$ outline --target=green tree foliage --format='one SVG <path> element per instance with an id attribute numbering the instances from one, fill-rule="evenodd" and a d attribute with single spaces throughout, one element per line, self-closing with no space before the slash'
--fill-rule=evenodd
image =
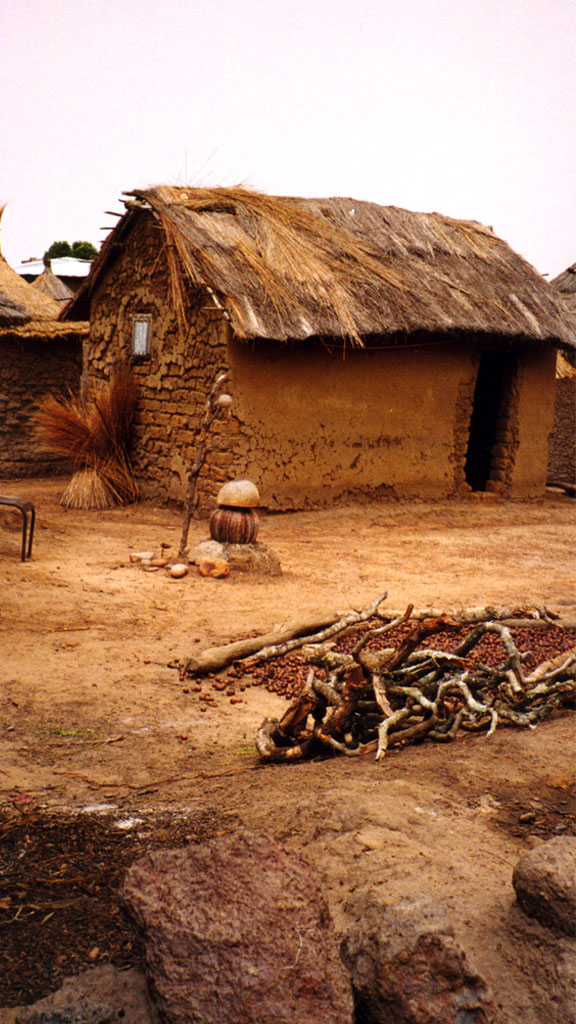
<path id="1" fill-rule="evenodd" d="M 97 250 L 93 244 L 88 241 L 75 241 L 72 246 L 72 255 L 79 259 L 93 260 L 97 254 Z"/>
<path id="2" fill-rule="evenodd" d="M 44 255 L 44 259 L 52 259 L 72 256 L 72 248 L 69 242 L 65 241 L 54 241 Z"/>
<path id="3" fill-rule="evenodd" d="M 93 244 L 87 241 L 76 241 L 71 245 L 66 241 L 54 241 L 44 255 L 44 259 L 55 259 L 61 257 L 72 257 L 87 260 L 93 260 L 97 254 L 97 250 Z"/>

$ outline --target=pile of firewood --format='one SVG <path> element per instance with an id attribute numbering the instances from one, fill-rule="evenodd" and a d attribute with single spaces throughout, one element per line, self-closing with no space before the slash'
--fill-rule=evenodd
<path id="1" fill-rule="evenodd" d="M 520 609 L 493 608 L 475 609 L 449 615 L 414 611 L 412 606 L 394 618 L 379 609 L 387 596 L 384 591 L 366 610 L 325 615 L 314 622 L 289 623 L 269 633 L 210 649 L 179 664 L 180 678 L 218 673 L 230 665 L 238 675 L 248 674 L 266 661 L 283 658 L 298 650 L 308 679 L 282 718 L 265 720 L 255 740 L 262 761 L 291 761 L 330 751 L 353 756 L 373 750 L 380 762 L 389 747 L 428 739 L 443 743 L 453 740 L 460 729 L 491 733 L 500 725 L 533 727 L 559 707 L 573 705 L 576 697 L 576 648 L 572 647 L 542 662 L 527 672 L 524 667 L 531 654 L 519 652 L 512 632 L 524 627 L 563 630 L 573 637 L 575 623 L 564 624 L 544 608 Z M 492 655 L 488 666 L 474 650 L 488 633 L 496 637 L 502 653 L 501 661 Z M 435 649 L 430 637 L 454 631 L 460 637 L 451 652 Z M 396 637 L 396 646 L 385 646 L 387 634 Z"/>
<path id="2" fill-rule="evenodd" d="M 428 645 L 428 639 L 436 634 L 461 629 L 466 617 L 441 616 L 421 619 L 393 648 L 375 645 L 375 640 L 385 642 L 386 635 L 408 621 L 414 610 L 410 606 L 404 614 L 382 626 L 367 629 L 348 654 L 335 651 L 331 643 L 307 643 L 303 649 L 304 659 L 310 666 L 306 686 L 281 719 L 265 721 L 258 732 L 256 742 L 261 759 L 276 762 L 304 758 L 329 750 L 351 756 L 375 749 L 377 761 L 382 760 L 389 746 L 416 742 L 426 738 L 440 742 L 452 741 L 460 728 L 492 734 L 499 724 L 532 727 L 565 703 L 573 703 L 576 693 L 576 649 L 572 648 L 537 666 L 527 675 L 522 668 L 526 656 L 519 653 L 508 626 L 494 618 L 491 608 L 467 617 L 477 621 L 450 654 Z M 495 669 L 473 658 L 473 650 L 486 633 L 496 633 L 502 646 L 502 663 Z"/>

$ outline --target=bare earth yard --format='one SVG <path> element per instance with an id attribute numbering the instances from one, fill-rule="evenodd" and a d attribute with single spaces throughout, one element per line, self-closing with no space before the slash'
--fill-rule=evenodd
<path id="1" fill-rule="evenodd" d="M 262 686 L 247 687 L 234 705 L 224 692 L 215 693 L 217 706 L 205 709 L 209 680 L 200 689 L 168 665 L 215 645 L 328 609 L 366 608 L 382 589 L 388 589 L 387 608 L 401 610 L 409 603 L 442 611 L 484 605 L 545 606 L 576 625 L 574 501 L 552 492 L 541 502 L 504 504 L 494 502 L 358 504 L 319 512 L 262 516 L 259 539 L 279 554 L 284 574 L 267 578 L 236 573 L 223 580 L 202 579 L 193 567 L 185 580 L 172 580 L 163 569 L 151 573 L 130 562 L 130 552 L 167 546 L 168 557 L 176 555 L 181 527 L 180 511 L 143 504 L 102 513 L 65 511 L 59 504 L 63 480 L 4 481 L 2 492 L 31 498 L 38 512 L 32 561 L 20 563 L 18 518 L 10 512 L 0 522 L 0 704 L 0 848 L 17 834 L 25 853 L 41 826 L 92 808 L 113 829 L 117 820 L 141 817 L 156 846 L 246 825 L 299 846 L 321 875 L 337 929 L 342 927 L 342 904 L 354 888 L 376 885 L 393 900 L 423 890 L 445 901 L 458 938 L 494 991 L 503 1024 L 543 1024 L 538 964 L 528 965 L 509 941 L 516 911 L 511 878 L 515 862 L 540 838 L 574 832 L 574 715 L 566 708 L 533 730 L 499 729 L 490 739 L 466 733 L 450 746 L 429 744 L 390 751 L 381 766 L 368 755 L 355 759 L 328 758 L 290 766 L 259 766 L 254 747 L 254 733 L 264 717 L 282 715 L 287 702 Z M 94 933 L 89 918 L 98 913 L 98 900 L 83 903 L 85 943 L 53 881 L 51 900 L 12 893 L 0 892 L 5 921 L 0 940 L 12 966 L 0 983 L 0 1006 L 32 1001 L 57 987 L 62 977 L 96 963 L 122 961 L 109 927 Z M 192 545 L 209 535 L 206 521 L 194 521 L 189 535 Z"/>

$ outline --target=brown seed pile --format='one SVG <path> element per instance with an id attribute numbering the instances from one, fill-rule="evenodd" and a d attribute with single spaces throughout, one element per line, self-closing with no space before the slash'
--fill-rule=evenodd
<path id="1" fill-rule="evenodd" d="M 243 685 L 262 686 L 291 700 L 299 695 L 305 683 L 309 669 L 300 652 L 295 652 L 258 665 L 250 670 L 250 676 L 244 675 L 244 669 L 240 664 L 231 670 Z M 548 629 L 524 627 L 510 631 L 519 653 L 528 655 L 523 664 L 527 673 L 542 662 L 576 645 L 576 630 L 552 626 Z M 467 657 L 495 669 L 506 661 L 507 655 L 499 635 L 494 633 L 485 633 Z M 457 630 L 437 634 L 420 645 L 449 653 L 473 630 L 474 626 L 466 625 Z M 396 646 L 414 626 L 406 625 L 368 642 L 367 648 L 375 650 Z M 336 642 L 335 650 L 349 652 L 364 634 L 360 630 L 352 636 Z M 372 629 L 382 624 L 378 621 Z M 316 669 L 316 674 L 321 675 L 321 670 Z"/>
<path id="2" fill-rule="evenodd" d="M 300 652 L 288 654 L 256 666 L 250 670 L 250 686 L 265 686 L 268 691 L 277 693 L 289 699 L 293 699 L 299 695 L 305 682 L 310 667 L 304 663 Z M 234 671 L 244 683 L 247 678 L 241 666 L 237 666 Z"/>

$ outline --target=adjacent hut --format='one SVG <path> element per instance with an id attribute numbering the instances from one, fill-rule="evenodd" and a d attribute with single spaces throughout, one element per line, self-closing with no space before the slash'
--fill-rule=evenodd
<path id="1" fill-rule="evenodd" d="M 57 319 L 63 307 L 48 295 L 26 283 L 8 264 L 0 252 L 0 478 L 12 478 L 63 472 L 67 467 L 63 461 L 42 451 L 34 438 L 31 423 L 36 404 L 46 392 L 65 393 L 79 390 L 82 366 L 82 346 L 87 334 L 87 324 L 63 323 Z"/>
<path id="2" fill-rule="evenodd" d="M 576 490 L 576 363 L 573 351 L 567 358 L 565 354 L 559 353 L 556 370 L 556 385 L 553 426 L 551 435 L 548 468 L 548 484 L 564 487 L 573 494 Z M 558 289 L 576 330 L 576 265 L 575 263 L 551 281 L 552 286 Z"/>
<path id="3" fill-rule="evenodd" d="M 61 308 L 72 298 L 73 294 L 72 290 L 58 277 L 53 272 L 50 259 L 44 257 L 44 271 L 31 282 L 33 287 L 47 295 L 59 304 Z"/>
<path id="4" fill-rule="evenodd" d="M 55 257 L 50 261 L 52 273 L 74 294 L 79 290 L 91 269 L 92 261 L 69 256 L 67 257 Z M 29 283 L 33 284 L 44 275 L 46 265 L 44 259 L 28 259 L 15 268 L 18 274 Z"/>
<path id="5" fill-rule="evenodd" d="M 558 290 L 562 295 L 563 301 L 576 318 L 576 263 L 569 267 L 550 282 L 552 286 Z"/>
<path id="6" fill-rule="evenodd" d="M 264 504 L 273 509 L 312 508 L 365 495 L 401 498 L 490 493 L 525 498 L 543 494 L 553 410 L 556 348 L 574 349 L 575 331 L 555 292 L 534 269 L 482 224 L 342 198 L 308 199 L 269 196 L 243 189 L 157 187 L 125 194 L 126 211 L 106 241 L 86 281 L 62 316 L 90 320 L 84 382 L 107 377 L 116 364 L 132 361 L 140 393 L 133 460 L 142 493 L 156 499 L 183 499 L 188 463 L 211 383 L 219 371 L 229 371 L 230 418 L 221 418 L 197 489 L 200 507 L 211 507 L 222 480 L 244 476 L 256 481 Z"/>

